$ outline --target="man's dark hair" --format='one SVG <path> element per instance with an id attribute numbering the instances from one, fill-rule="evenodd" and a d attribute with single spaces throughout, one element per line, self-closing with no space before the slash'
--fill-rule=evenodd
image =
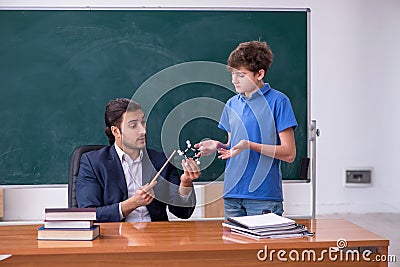
<path id="1" fill-rule="evenodd" d="M 125 112 L 132 112 L 141 109 L 141 105 L 135 101 L 125 98 L 119 98 L 112 100 L 107 104 L 104 117 L 105 121 L 106 128 L 105 129 L 105 133 L 109 140 L 110 145 L 114 144 L 115 138 L 111 130 L 111 126 L 116 126 L 121 132 L 121 127 L 122 117 Z"/>
<path id="2" fill-rule="evenodd" d="M 227 61 L 228 68 L 231 72 L 233 68 L 234 69 L 239 69 L 240 67 L 244 67 L 250 71 L 255 73 L 262 69 L 267 73 L 269 68 L 272 63 L 273 59 L 273 54 L 271 50 L 266 42 L 255 41 L 240 43 L 238 47 L 230 53 L 229 57 Z"/>

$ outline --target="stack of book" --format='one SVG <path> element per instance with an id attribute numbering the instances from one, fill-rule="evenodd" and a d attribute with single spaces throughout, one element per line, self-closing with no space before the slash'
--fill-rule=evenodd
<path id="1" fill-rule="evenodd" d="M 266 214 L 249 216 L 235 217 L 231 217 L 227 218 L 227 221 L 223 222 L 222 227 L 229 229 L 231 234 L 243 236 L 253 238 L 257 240 L 267 238 L 279 238 L 300 237 L 314 235 L 303 225 L 297 224 L 294 220 L 277 215 L 273 213 Z"/>
<path id="2" fill-rule="evenodd" d="M 96 208 L 45 208 L 45 216 L 44 225 L 38 229 L 38 240 L 93 240 L 100 235 L 100 225 L 94 225 L 94 221 L 96 220 Z"/>

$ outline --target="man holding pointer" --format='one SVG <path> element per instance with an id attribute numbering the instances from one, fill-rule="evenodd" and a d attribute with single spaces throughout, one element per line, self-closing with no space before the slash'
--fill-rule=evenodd
<path id="1" fill-rule="evenodd" d="M 76 196 L 79 207 L 96 207 L 96 222 L 123 221 L 168 221 L 166 208 L 177 217 L 185 219 L 191 216 L 195 207 L 196 199 L 192 182 L 200 176 L 200 170 L 197 164 L 191 159 L 182 161 L 183 174 L 179 177 L 177 169 L 170 163 L 166 164 L 167 160 L 163 153 L 146 148 L 146 120 L 140 104 L 125 98 L 119 98 L 108 102 L 105 113 L 106 134 L 109 140 L 110 145 L 99 150 L 89 152 L 82 155 L 79 172 L 76 184 Z M 159 175 L 157 179 L 153 178 Z"/>

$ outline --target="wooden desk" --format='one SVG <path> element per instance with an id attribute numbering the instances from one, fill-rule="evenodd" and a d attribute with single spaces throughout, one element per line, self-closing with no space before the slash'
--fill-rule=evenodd
<path id="1" fill-rule="evenodd" d="M 345 220 L 336 220 L 326 219 L 322 220 L 298 220 L 299 223 L 306 224 L 308 228 L 316 233 L 314 237 L 283 239 L 276 239 L 260 241 L 232 236 L 229 232 L 223 231 L 220 221 L 152 222 L 154 223 L 101 223 L 101 237 L 93 241 L 36 241 L 38 225 L 0 226 L 0 255 L 11 254 L 12 256 L 0 262 L 1 266 L 152 266 L 277 266 L 387 266 L 386 262 L 373 261 L 369 262 L 362 261 L 340 261 L 339 253 L 336 261 L 332 261 L 326 253 L 320 260 L 306 260 L 290 261 L 289 254 L 293 257 L 298 253 L 314 251 L 319 259 L 322 251 L 337 246 L 337 239 L 346 239 L 348 248 L 371 249 L 374 253 L 368 257 L 372 260 L 377 256 L 388 254 L 388 240 L 368 231 Z M 260 261 L 257 256 L 263 255 L 267 245 L 267 253 L 276 250 L 272 260 Z M 285 250 L 287 262 L 278 260 L 277 255 L 279 250 Z"/>

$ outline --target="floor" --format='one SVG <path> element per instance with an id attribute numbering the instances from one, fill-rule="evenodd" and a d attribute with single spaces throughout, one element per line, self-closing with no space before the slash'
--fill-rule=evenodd
<path id="1" fill-rule="evenodd" d="M 340 218 L 345 219 L 366 229 L 390 240 L 389 255 L 394 255 L 396 258 L 396 262 L 389 263 L 389 267 L 400 267 L 400 213 L 369 213 L 365 214 L 340 214 L 320 215 L 316 218 Z"/>

